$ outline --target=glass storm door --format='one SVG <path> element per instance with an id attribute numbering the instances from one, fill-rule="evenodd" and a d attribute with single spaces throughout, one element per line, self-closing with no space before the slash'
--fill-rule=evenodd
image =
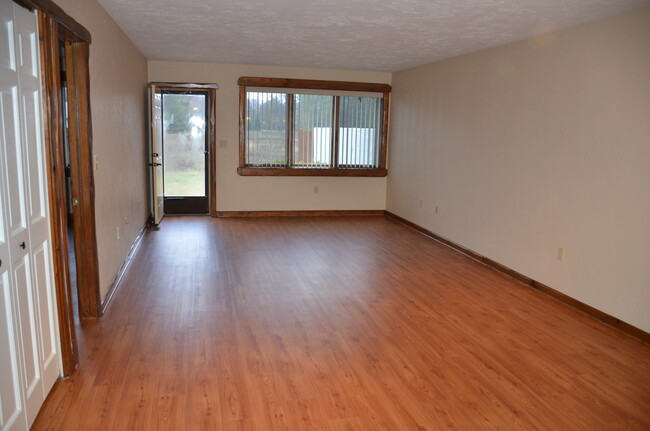
<path id="1" fill-rule="evenodd" d="M 207 167 L 208 163 L 207 139 L 208 135 L 206 118 L 208 95 L 206 91 L 162 90 L 163 143 L 163 170 L 164 214 L 205 214 L 209 212 Z"/>
<path id="2" fill-rule="evenodd" d="M 151 159 L 150 164 L 151 168 L 151 193 L 152 191 L 151 203 L 153 222 L 155 226 L 159 225 L 164 215 L 163 175 L 162 166 L 162 156 L 163 152 L 162 143 L 163 136 L 162 113 L 162 93 L 155 85 L 151 85 L 150 90 L 150 99 L 151 139 Z"/>

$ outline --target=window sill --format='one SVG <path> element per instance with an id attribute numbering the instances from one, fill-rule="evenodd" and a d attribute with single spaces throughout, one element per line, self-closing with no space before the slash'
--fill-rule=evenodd
<path id="1" fill-rule="evenodd" d="M 240 176 L 331 176 L 354 177 L 383 177 L 387 176 L 387 169 L 334 169 L 330 168 L 326 169 L 312 168 L 262 168 L 240 167 L 236 170 Z"/>

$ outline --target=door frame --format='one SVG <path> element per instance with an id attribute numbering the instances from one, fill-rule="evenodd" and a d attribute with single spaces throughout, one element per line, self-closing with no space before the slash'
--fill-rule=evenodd
<path id="1" fill-rule="evenodd" d="M 216 92 L 219 88 L 218 84 L 195 83 L 157 82 L 149 82 L 149 89 L 153 86 L 162 91 L 168 90 L 171 91 L 196 91 L 198 90 L 207 92 L 207 108 L 208 136 L 208 167 L 208 190 L 207 194 L 209 203 L 209 214 L 212 218 L 217 216 L 216 170 Z"/>
<path id="2" fill-rule="evenodd" d="M 76 338 L 70 275 L 67 234 L 67 213 L 65 193 L 65 167 L 63 155 L 63 129 L 60 121 L 62 88 L 60 79 L 59 38 L 63 38 L 66 45 L 66 61 L 68 77 L 68 105 L 71 154 L 75 154 L 71 164 L 71 175 L 78 202 L 74 212 L 75 249 L 77 253 L 77 269 L 79 312 L 80 318 L 97 318 L 102 314 L 96 237 L 91 116 L 89 94 L 89 46 L 92 37 L 88 31 L 50 0 L 13 0 L 17 3 L 31 10 L 36 10 L 38 15 L 40 54 L 43 94 L 43 129 L 46 151 L 52 249 L 63 376 L 70 376 L 78 364 L 78 347 Z"/>
<path id="3" fill-rule="evenodd" d="M 92 149 L 92 126 L 89 95 L 89 44 L 77 38 L 66 29 L 61 29 L 58 36 L 64 40 L 67 81 L 68 120 L 71 173 L 71 185 L 73 200 L 73 214 L 74 246 L 77 264 L 77 287 L 80 319 L 100 317 L 103 311 L 99 281 L 99 268 L 97 252 L 94 186 L 94 167 Z M 58 175 L 58 180 L 65 181 L 65 175 Z"/>

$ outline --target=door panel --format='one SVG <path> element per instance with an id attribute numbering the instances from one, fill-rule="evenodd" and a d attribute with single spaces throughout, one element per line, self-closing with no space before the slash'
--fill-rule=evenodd
<path id="1" fill-rule="evenodd" d="M 37 224 L 47 225 L 47 201 L 46 178 L 43 164 L 44 157 L 42 145 L 39 145 L 40 141 L 40 128 L 36 127 L 29 127 L 24 133 L 24 145 L 27 165 L 29 198 L 29 206 L 28 216 L 30 229 L 34 229 Z M 22 98 L 25 117 L 37 124 L 41 123 L 39 104 L 40 95 L 38 90 L 32 90 L 27 94 L 23 91 Z M 40 227 L 37 236 L 41 237 L 46 234 L 47 228 Z M 32 230 L 30 235 L 35 236 L 35 232 Z"/>
<path id="2" fill-rule="evenodd" d="M 5 2 L 0 4 L 0 30 L 2 33 L 0 36 L 0 68 L 4 70 L 11 70 L 16 71 L 15 47 L 14 36 L 13 13 L 12 5 Z"/>
<path id="3" fill-rule="evenodd" d="M 26 213 L 26 198 L 22 157 L 22 149 L 20 138 L 18 92 L 17 84 L 11 85 L 0 85 L 0 91 L 3 129 L 5 130 L 4 137 L 4 148 L 6 164 L 6 182 L 15 186 L 10 187 L 8 191 L 8 200 L 11 204 L 8 209 L 6 221 L 9 229 L 10 243 L 15 244 L 18 239 L 22 240 L 26 239 L 27 230 Z"/>
<path id="4" fill-rule="evenodd" d="M 39 346 L 40 355 L 39 360 L 42 369 L 44 396 L 46 397 L 49 390 L 59 376 L 58 352 L 57 343 L 57 332 L 58 328 L 56 318 L 53 280 L 49 268 L 51 260 L 50 252 L 51 246 L 49 240 L 43 242 L 34 249 L 32 258 L 34 273 L 34 296 L 37 302 L 37 309 L 40 345 Z"/>
<path id="5" fill-rule="evenodd" d="M 151 143 L 152 190 L 152 201 L 153 221 L 155 225 L 159 225 L 164 215 L 163 167 L 163 132 L 162 109 L 162 94 L 159 88 L 152 84 L 150 92 Z"/>
<path id="6" fill-rule="evenodd" d="M 23 377 L 27 400 L 31 397 L 40 381 L 40 374 L 38 362 L 39 357 L 36 330 L 36 325 L 37 317 L 34 312 L 34 305 L 30 272 L 31 272 L 28 253 L 24 253 L 22 256 L 13 262 L 14 269 L 13 274 L 14 283 L 17 288 L 18 312 L 22 344 L 23 360 Z"/>
<path id="7" fill-rule="evenodd" d="M 9 271 L 2 271 L 3 267 L 9 267 L 4 263 L 0 270 L 0 346 L 4 346 L 0 351 L 0 430 L 11 430 L 26 429 L 26 419 L 21 397 L 20 364 L 19 347 L 15 335 L 15 327 L 13 323 L 12 310 L 14 310 L 10 286 Z"/>

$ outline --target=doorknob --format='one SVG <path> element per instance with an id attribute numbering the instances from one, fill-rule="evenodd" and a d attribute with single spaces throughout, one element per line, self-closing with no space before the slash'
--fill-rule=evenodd
<path id="1" fill-rule="evenodd" d="M 22 248 L 20 249 L 23 249 L 23 251 L 26 247 L 26 245 L 24 241 L 22 242 L 20 242 L 22 243 L 18 245 Z"/>
<path id="2" fill-rule="evenodd" d="M 155 163 L 150 163 L 150 166 L 157 167 L 157 166 L 161 166 L 163 164 L 159 163 L 153 162 Z"/>

